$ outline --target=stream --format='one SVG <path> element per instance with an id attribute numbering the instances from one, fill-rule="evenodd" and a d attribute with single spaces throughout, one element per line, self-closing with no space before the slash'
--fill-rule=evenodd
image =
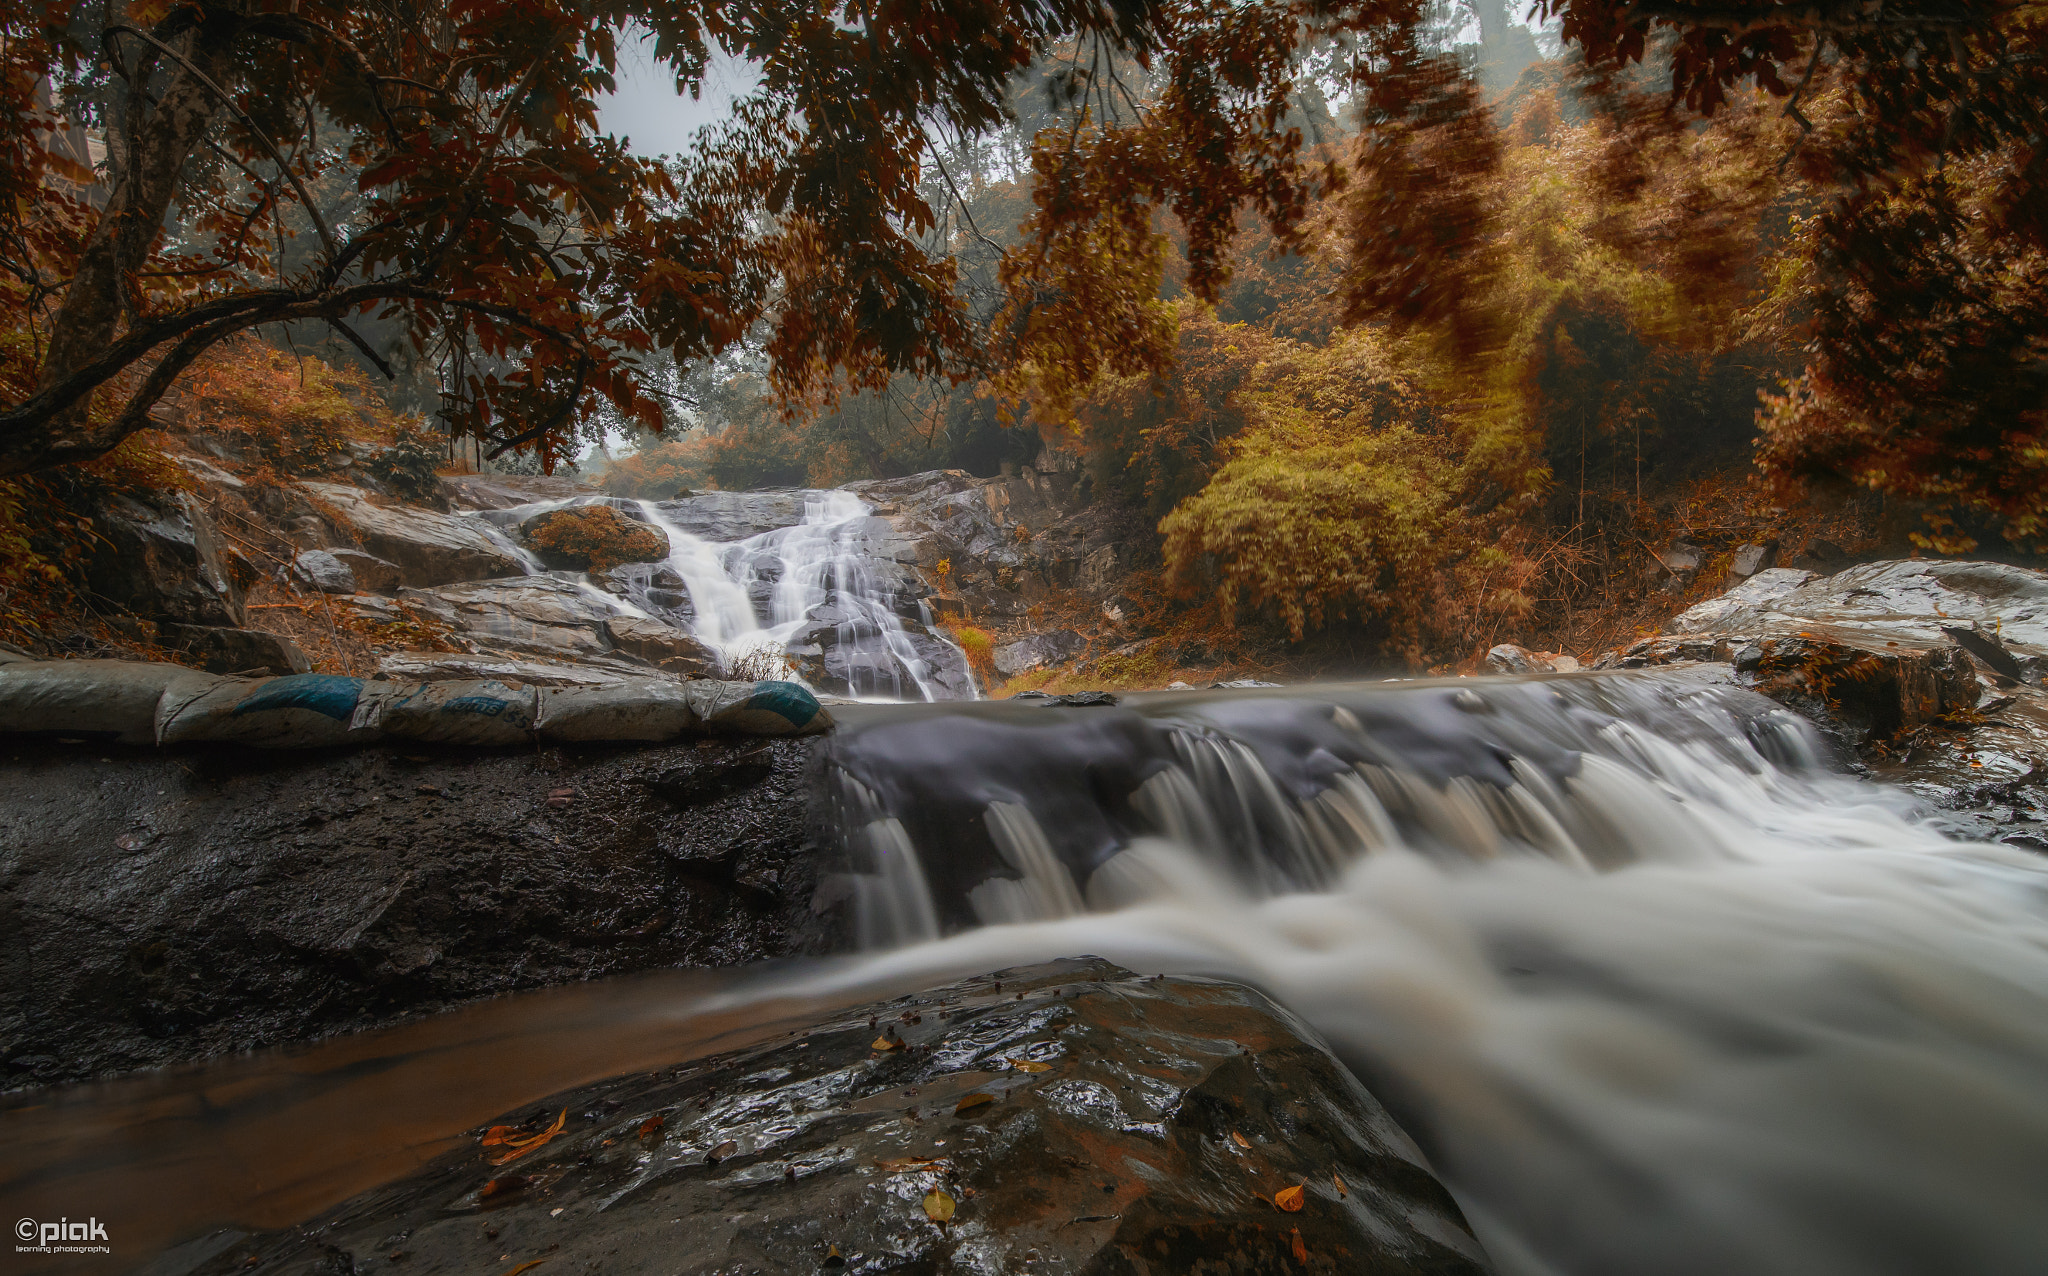
<path id="1" fill-rule="evenodd" d="M 1213 974 L 1257 985 L 1314 1027 L 1418 1140 L 1503 1274 L 2039 1273 L 2048 1238 L 2048 861 L 2014 848 L 1945 841 L 1903 795 L 1848 776 L 1807 722 L 1700 669 L 1538 679 L 1336 684 L 1258 692 L 1158 693 L 1091 708 L 1017 702 L 846 707 L 816 791 L 833 871 L 820 902 L 845 907 L 855 953 L 750 972 L 666 972 L 506 998 L 386 1031 L 127 1080 L 10 1096 L 0 1186 L 17 1212 L 118 1217 L 127 1268 L 161 1245 L 224 1224 L 279 1227 L 412 1168 L 494 1114 L 579 1083 L 767 1038 L 828 1009 L 1052 957 L 1097 954 L 1137 971 Z"/>

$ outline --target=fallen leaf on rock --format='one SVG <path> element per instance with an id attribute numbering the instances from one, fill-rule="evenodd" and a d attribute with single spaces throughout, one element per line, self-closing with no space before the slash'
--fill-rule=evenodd
<path id="1" fill-rule="evenodd" d="M 878 1038 L 872 1043 L 871 1048 L 877 1051 L 893 1051 L 902 1047 L 902 1043 L 884 1036 Z"/>
<path id="2" fill-rule="evenodd" d="M 1277 1190 L 1274 1194 L 1273 1201 L 1278 1209 L 1288 1212 L 1297 1212 L 1303 1209 L 1305 1204 L 1305 1195 L 1303 1186 L 1298 1185 Z"/>
<path id="3" fill-rule="evenodd" d="M 645 1138 L 664 1129 L 665 1119 L 658 1115 L 647 1118 L 638 1128 L 638 1137 Z"/>
<path id="4" fill-rule="evenodd" d="M 928 1218 L 932 1221 L 943 1224 L 950 1221 L 954 1215 L 956 1207 L 955 1199 L 939 1188 L 934 1188 L 923 1197 L 923 1205 Z"/>
<path id="5" fill-rule="evenodd" d="M 479 1201 L 487 1201 L 517 1193 L 522 1190 L 530 1183 L 524 1175 L 507 1175 L 493 1178 L 487 1181 L 479 1191 L 478 1196 Z"/>
<path id="6" fill-rule="evenodd" d="M 877 1166 L 887 1172 L 892 1173 L 929 1168 L 943 1164 L 943 1158 L 907 1157 L 886 1159 L 876 1162 Z"/>
<path id="7" fill-rule="evenodd" d="M 503 1146 L 506 1150 L 488 1159 L 493 1166 L 507 1164 L 546 1144 L 564 1128 L 567 1109 L 563 1109 L 550 1127 L 536 1134 L 524 1135 L 519 1133 L 519 1126 L 493 1126 L 483 1135 L 482 1146 Z"/>
<path id="8" fill-rule="evenodd" d="M 549 791 L 548 796 L 551 798 L 574 798 L 577 794 L 577 790 L 573 788 L 558 788 Z"/>
<path id="9" fill-rule="evenodd" d="M 1023 1059 L 1009 1058 L 1005 1060 L 1017 1070 L 1029 1073 L 1041 1073 L 1051 1070 L 1052 1065 L 1046 1063 Z"/>
<path id="10" fill-rule="evenodd" d="M 844 1267 L 846 1260 L 835 1244 L 828 1247 L 828 1252 L 823 1261 L 823 1266 L 830 1267 Z"/>
<path id="11" fill-rule="evenodd" d="M 976 1091 L 963 1096 L 958 1102 L 955 1109 L 956 1115 L 971 1112 L 990 1105 L 994 1102 L 994 1096 L 988 1093 Z"/>
<path id="12" fill-rule="evenodd" d="M 1231 1136 L 1232 1140 L 1241 1148 L 1247 1150 L 1251 1150 L 1251 1145 L 1238 1131 L 1232 1131 Z"/>
<path id="13" fill-rule="evenodd" d="M 546 1258 L 526 1261 L 506 1272 L 504 1276 L 516 1276 L 547 1261 Z"/>
<path id="14" fill-rule="evenodd" d="M 721 1160 L 736 1154 L 739 1149 L 737 1142 L 733 1140 L 726 1140 L 714 1147 L 707 1155 L 707 1162 L 713 1164 Z"/>
<path id="15" fill-rule="evenodd" d="M 1298 1228 L 1291 1231 L 1291 1252 L 1297 1264 L 1306 1266 L 1308 1260 L 1308 1251 Z"/>
<path id="16" fill-rule="evenodd" d="M 1348 1188 L 1341 1176 L 1333 1173 L 1333 1179 L 1336 1187 L 1341 1197 L 1348 1197 Z"/>

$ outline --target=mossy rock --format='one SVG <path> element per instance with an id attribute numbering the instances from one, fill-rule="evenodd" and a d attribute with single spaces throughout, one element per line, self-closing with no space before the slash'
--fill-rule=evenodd
<path id="1" fill-rule="evenodd" d="M 670 551 L 668 539 L 660 529 L 630 518 L 606 504 L 553 511 L 530 519 L 519 525 L 520 538 L 548 567 L 601 573 L 625 563 L 665 561 Z"/>

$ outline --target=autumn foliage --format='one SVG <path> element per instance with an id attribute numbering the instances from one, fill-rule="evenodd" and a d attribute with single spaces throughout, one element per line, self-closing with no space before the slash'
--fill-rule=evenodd
<path id="1" fill-rule="evenodd" d="M 525 525 L 521 531 L 529 546 L 551 564 L 599 574 L 625 563 L 661 561 L 668 553 L 667 539 L 659 530 L 625 516 L 608 505 L 596 505 L 551 512 Z"/>

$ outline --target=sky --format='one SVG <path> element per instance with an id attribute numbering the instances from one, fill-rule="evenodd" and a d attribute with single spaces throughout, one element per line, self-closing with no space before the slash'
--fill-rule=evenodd
<path id="1" fill-rule="evenodd" d="M 726 117 L 732 101 L 750 89 L 753 78 L 744 62 L 715 57 L 706 75 L 701 98 L 694 100 L 676 93 L 666 67 L 657 70 L 642 41 L 629 35 L 619 41 L 618 93 L 599 101 L 600 127 L 629 139 L 631 151 L 642 156 L 680 153 L 688 149 L 696 129 Z"/>

